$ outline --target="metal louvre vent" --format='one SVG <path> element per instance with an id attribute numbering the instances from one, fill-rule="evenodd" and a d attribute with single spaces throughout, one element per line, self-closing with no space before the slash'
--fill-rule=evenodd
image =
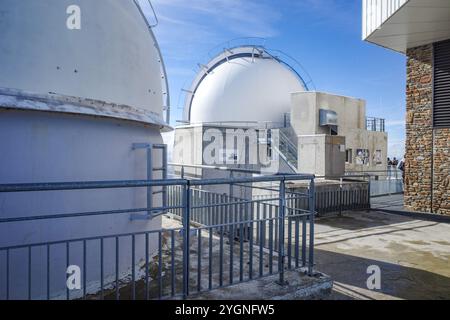
<path id="1" fill-rule="evenodd" d="M 450 128 L 450 41 L 445 41 L 434 44 L 434 94 L 433 117 L 434 128 Z"/>

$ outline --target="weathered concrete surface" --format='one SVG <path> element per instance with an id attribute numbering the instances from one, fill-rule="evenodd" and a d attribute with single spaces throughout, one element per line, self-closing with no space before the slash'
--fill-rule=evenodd
<path id="1" fill-rule="evenodd" d="M 298 300 L 326 299 L 331 293 L 333 285 L 331 278 L 321 273 L 316 273 L 314 277 L 308 277 L 303 269 L 296 271 L 285 271 L 285 277 L 286 283 L 283 287 L 277 283 L 279 276 L 275 275 L 256 280 L 249 282 L 243 283 L 201 294 L 190 297 L 193 300 L 219 300 L 223 299 L 228 300 Z"/>
<path id="2" fill-rule="evenodd" d="M 228 236 L 223 239 L 223 247 L 222 260 L 220 260 L 221 251 L 220 238 L 217 234 L 210 234 L 207 230 L 203 230 L 200 237 L 194 226 L 191 233 L 189 288 L 190 292 L 189 299 L 231 299 L 235 300 L 244 299 L 322 299 L 331 293 L 332 282 L 329 277 L 319 273 L 312 277 L 307 276 L 304 270 L 286 271 L 287 286 L 281 286 L 275 283 L 278 279 L 278 253 L 265 248 L 260 254 L 258 245 L 251 247 L 249 242 L 242 243 L 242 261 L 240 257 L 240 241 L 234 241 L 232 252 Z M 181 225 L 179 220 L 164 216 L 162 220 L 163 227 L 167 231 L 162 234 L 162 253 L 160 262 L 158 255 L 152 256 L 148 265 L 149 275 L 149 282 L 148 293 L 150 299 L 181 299 L 183 284 L 183 261 L 182 248 L 183 242 L 182 235 L 179 231 Z M 147 294 L 144 278 L 146 268 L 145 263 L 139 268 L 134 287 L 131 276 L 119 282 L 117 293 L 115 283 L 106 284 L 105 298 L 109 300 L 116 299 L 130 300 L 134 297 L 139 300 L 145 299 Z M 265 278 L 250 281 L 250 258 L 251 254 L 253 263 L 252 279 L 259 278 L 260 272 Z M 174 246 L 173 267 L 172 271 L 172 239 L 170 230 L 178 230 L 173 233 Z M 100 299 L 100 293 L 87 298 L 94 300 Z M 161 280 L 159 276 L 159 266 L 161 262 Z M 225 288 L 218 289 L 221 282 Z M 174 285 L 173 292 L 171 286 L 173 280 Z M 199 255 L 199 245 L 202 251 Z M 229 259 L 233 255 L 233 262 Z M 229 276 L 233 273 L 233 279 Z"/>
<path id="3" fill-rule="evenodd" d="M 450 269 L 449 265 L 450 251 L 450 224 L 419 220 L 402 216 L 373 211 L 369 213 L 365 212 L 345 213 L 343 217 L 330 217 L 317 220 L 316 228 L 316 269 L 331 276 L 334 282 L 334 289 L 330 299 L 450 299 Z M 367 288 L 367 268 L 372 265 L 378 265 L 381 270 L 381 290 L 372 291 Z"/>

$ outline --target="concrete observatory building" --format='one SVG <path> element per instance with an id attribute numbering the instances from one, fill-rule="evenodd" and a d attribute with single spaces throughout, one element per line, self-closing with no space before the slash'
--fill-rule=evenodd
<path id="1" fill-rule="evenodd" d="M 308 90 L 312 82 L 307 74 L 296 61 L 281 52 L 268 49 L 260 45 L 243 45 L 226 48 L 200 68 L 186 96 L 183 125 L 176 128 L 173 161 L 181 165 L 226 165 L 233 168 L 237 161 L 241 168 L 257 170 L 264 168 L 261 162 L 253 163 L 251 154 L 254 149 L 260 155 L 265 153 L 272 171 L 290 173 L 295 172 L 312 173 L 318 176 L 330 178 L 344 175 L 345 171 L 368 171 L 386 168 L 387 148 L 387 136 L 383 119 L 366 117 L 366 105 L 365 100 Z M 236 135 L 241 135 L 240 142 L 249 137 L 248 133 L 236 129 L 255 129 L 260 133 L 267 130 L 267 138 L 254 139 L 243 147 L 233 146 L 228 143 L 229 134 L 218 144 L 223 146 L 223 155 L 210 157 L 214 163 L 205 160 L 209 155 L 209 142 L 218 140 L 215 136 L 211 138 L 212 132 L 222 132 L 222 136 L 234 129 Z M 213 173 L 201 169 L 191 172 L 194 176 L 208 177 Z"/>
<path id="2" fill-rule="evenodd" d="M 161 131 L 167 128 L 163 113 L 169 106 L 167 81 L 164 66 L 157 42 L 140 6 L 137 1 L 95 0 L 1 0 L 0 6 L 0 184 L 58 182 L 140 180 L 149 177 L 162 178 L 162 173 L 152 174 L 154 168 L 163 166 L 163 149 L 152 149 L 150 153 L 154 167 L 148 168 L 147 151 L 132 146 L 146 144 L 150 147 L 162 144 Z M 0 194 L 0 219 L 38 215 L 46 215 L 119 209 L 146 208 L 149 200 L 156 204 L 162 200 L 144 188 L 136 189 L 124 189 Z M 160 218 L 131 220 L 131 214 L 112 215 L 62 219 L 50 219 L 27 222 L 0 223 L 0 248 L 4 247 L 105 235 L 147 231 L 161 226 Z M 31 250 L 31 298 L 41 298 L 46 296 L 46 248 L 36 247 Z M 15 288 L 16 295 L 8 298 L 15 299 L 25 298 L 27 293 L 26 264 L 28 253 L 19 252 L 9 257 L 10 286 Z M 52 298 L 65 293 L 66 250 L 55 245 L 50 248 L 52 277 L 50 282 Z M 90 265 L 98 265 L 98 244 L 87 248 L 88 285 L 98 280 L 98 270 L 91 270 Z M 120 239 L 124 254 L 119 258 L 120 274 L 125 274 L 130 266 L 130 239 Z M 105 280 L 113 274 L 114 243 L 105 241 Z M 6 253 L 0 250 L 0 299 L 7 297 L 5 284 Z M 137 261 L 142 260 L 145 243 L 136 238 Z M 82 246 L 74 243 L 70 251 L 71 257 L 81 257 Z M 70 24 L 74 14 L 79 20 L 73 28 Z M 82 262 L 74 259 L 69 263 L 83 266 Z M 95 285 L 89 290 L 95 291 Z"/>

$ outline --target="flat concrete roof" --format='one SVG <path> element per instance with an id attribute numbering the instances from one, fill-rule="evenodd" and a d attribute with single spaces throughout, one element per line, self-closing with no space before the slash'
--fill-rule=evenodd
<path id="1" fill-rule="evenodd" d="M 450 224 L 416 219 L 408 217 L 375 211 L 369 212 L 363 211 L 345 212 L 342 217 L 328 217 L 316 219 L 316 227 L 315 242 L 316 268 L 332 277 L 334 283 L 333 292 L 330 298 L 338 300 L 359 299 L 365 300 L 404 299 L 450 299 L 450 270 L 449 266 L 450 252 Z M 374 265 L 379 266 L 381 273 L 381 290 L 368 290 L 367 285 L 367 268 Z"/>

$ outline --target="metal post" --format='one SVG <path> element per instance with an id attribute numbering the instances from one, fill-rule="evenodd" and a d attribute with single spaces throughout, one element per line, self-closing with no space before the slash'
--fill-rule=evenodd
<path id="1" fill-rule="evenodd" d="M 284 179 L 280 181 L 279 196 L 280 197 L 279 202 L 279 237 L 278 241 L 279 249 L 279 280 L 278 284 L 282 286 L 287 284 L 284 278 L 285 253 L 284 247 L 285 235 L 284 236 L 285 228 L 285 224 L 286 202 L 286 198 L 285 181 Z"/>
<path id="2" fill-rule="evenodd" d="M 149 181 L 153 179 L 153 164 L 152 157 L 153 145 L 152 147 L 151 143 L 147 149 L 147 180 Z M 147 213 L 150 218 L 152 214 L 151 209 L 153 205 L 153 188 L 149 186 L 148 188 L 147 186 L 147 207 L 149 211 Z"/>
<path id="3" fill-rule="evenodd" d="M 164 145 L 162 150 L 163 154 L 162 164 L 163 170 L 162 179 L 167 180 L 168 178 L 168 149 L 167 145 Z M 162 195 L 163 193 L 163 207 L 165 208 L 167 207 L 168 199 L 168 188 L 167 186 L 163 186 Z M 164 209 L 165 213 L 167 213 L 167 209 Z"/>
<path id="4" fill-rule="evenodd" d="M 191 206 L 190 202 L 191 196 L 191 191 L 189 183 L 184 187 L 183 198 L 183 206 L 184 204 L 183 213 L 183 295 L 184 299 L 187 299 L 189 292 L 189 279 L 190 257 L 190 222 Z"/>
<path id="5" fill-rule="evenodd" d="M 370 212 L 371 208 L 371 177 L 372 176 L 368 175 L 368 206 L 367 211 Z"/>
<path id="6" fill-rule="evenodd" d="M 153 144 L 141 143 L 134 143 L 132 146 L 132 150 L 146 149 L 147 175 L 147 180 L 149 181 L 153 180 L 153 163 L 152 152 L 154 148 Z M 152 218 L 152 212 L 151 210 L 153 206 L 153 189 L 150 185 L 147 188 L 147 215 L 143 217 L 142 215 L 138 214 L 131 214 L 130 219 L 133 220 L 146 220 Z"/>
<path id="7" fill-rule="evenodd" d="M 342 209 L 343 195 L 342 197 L 343 191 L 343 179 L 341 176 L 340 180 L 339 197 L 339 216 L 342 216 Z"/>
<path id="8" fill-rule="evenodd" d="M 309 200 L 310 200 L 309 206 L 310 214 L 310 225 L 309 246 L 309 254 L 308 273 L 311 277 L 313 275 L 314 261 L 314 229 L 315 207 L 315 184 L 314 179 L 311 179 L 310 186 L 310 196 Z"/>
<path id="9" fill-rule="evenodd" d="M 230 170 L 229 179 L 230 177 L 229 193 L 230 198 L 233 198 L 233 183 L 232 185 L 231 181 L 234 177 L 233 170 Z"/>

